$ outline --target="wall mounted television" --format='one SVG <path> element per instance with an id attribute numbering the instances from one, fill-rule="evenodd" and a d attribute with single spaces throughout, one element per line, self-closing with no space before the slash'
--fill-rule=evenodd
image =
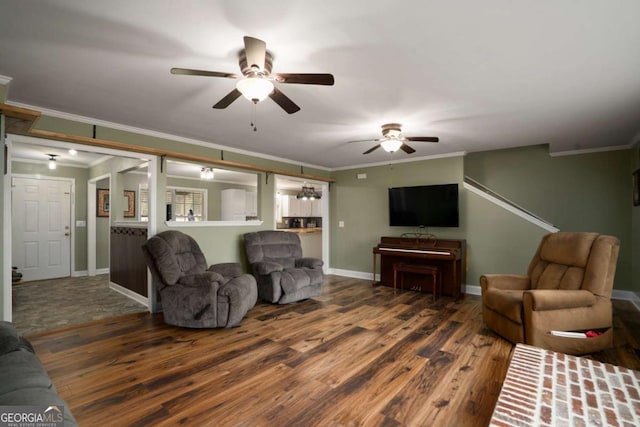
<path id="1" fill-rule="evenodd" d="M 454 184 L 431 185 L 389 188 L 389 226 L 418 227 L 459 227 L 458 194 L 458 183 Z"/>

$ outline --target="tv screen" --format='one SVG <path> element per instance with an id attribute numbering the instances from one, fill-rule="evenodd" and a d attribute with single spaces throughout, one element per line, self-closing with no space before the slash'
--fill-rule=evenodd
<path id="1" fill-rule="evenodd" d="M 442 185 L 433 185 L 389 188 L 389 214 L 390 226 L 423 227 L 459 227 L 458 202 L 458 184 L 444 184 Z"/>

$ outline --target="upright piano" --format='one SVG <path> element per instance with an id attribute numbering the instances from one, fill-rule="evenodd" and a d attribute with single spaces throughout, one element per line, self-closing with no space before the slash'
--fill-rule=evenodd
<path id="1" fill-rule="evenodd" d="M 379 284 L 387 286 L 393 286 L 393 263 L 401 263 L 436 266 L 442 270 L 442 294 L 458 298 L 462 293 L 462 284 L 466 282 L 466 240 L 442 239 L 431 237 L 381 237 L 380 243 L 373 248 L 373 275 L 374 285 Z M 407 275 L 405 281 L 406 287 L 414 289 L 421 290 L 421 277 Z M 377 255 L 380 255 L 380 282 L 375 283 L 376 263 Z"/>

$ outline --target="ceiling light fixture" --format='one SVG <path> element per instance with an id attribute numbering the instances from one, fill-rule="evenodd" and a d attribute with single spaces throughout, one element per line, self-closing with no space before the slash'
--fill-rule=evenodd
<path id="1" fill-rule="evenodd" d="M 297 193 L 296 197 L 297 199 L 308 200 L 313 200 L 322 198 L 320 193 L 316 192 L 314 187 L 303 185 L 302 189 L 301 191 Z"/>
<path id="2" fill-rule="evenodd" d="M 241 80 L 236 84 L 236 89 L 247 99 L 251 101 L 255 104 L 263 100 L 273 92 L 274 86 L 272 82 L 262 77 L 256 76 L 252 76 Z"/>
<path id="3" fill-rule="evenodd" d="M 214 178 L 214 172 L 212 168 L 202 168 L 200 174 L 200 178 L 204 180 L 213 180 Z"/>
<path id="4" fill-rule="evenodd" d="M 382 141 L 380 144 L 384 150 L 390 153 L 392 153 L 396 151 L 402 146 L 403 142 L 403 141 L 398 139 L 392 138 Z"/>
<path id="5" fill-rule="evenodd" d="M 57 155 L 51 154 L 47 154 L 49 157 L 48 165 L 48 169 L 53 170 L 55 170 L 57 165 L 56 164 L 56 159 Z"/>
<path id="6" fill-rule="evenodd" d="M 73 149 L 69 149 L 68 152 L 71 156 L 76 156 L 78 154 L 77 150 Z"/>

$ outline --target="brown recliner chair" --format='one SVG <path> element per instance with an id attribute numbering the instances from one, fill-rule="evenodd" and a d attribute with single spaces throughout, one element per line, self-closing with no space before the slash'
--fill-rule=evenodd
<path id="1" fill-rule="evenodd" d="M 612 347 L 613 341 L 611 295 L 619 249 L 619 240 L 615 237 L 594 233 L 558 232 L 544 236 L 529 266 L 527 275 L 500 274 L 489 274 L 481 276 L 483 318 L 487 326 L 503 337 L 514 343 L 523 343 L 559 352 L 578 355 L 597 351 Z M 550 331 L 585 331 L 589 330 L 605 331 L 602 335 L 589 338 L 576 338 L 551 335 Z"/>

